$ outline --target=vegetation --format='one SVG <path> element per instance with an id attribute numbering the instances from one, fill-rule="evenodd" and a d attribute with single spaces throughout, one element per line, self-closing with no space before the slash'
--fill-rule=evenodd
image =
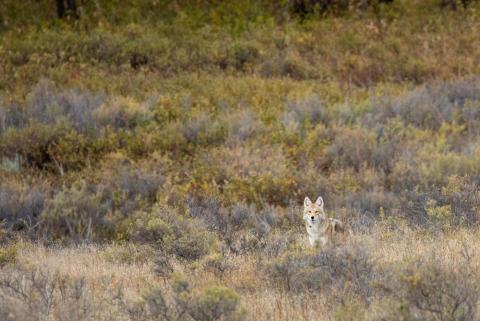
<path id="1" fill-rule="evenodd" d="M 475 31 L 480 28 L 480 5 L 477 1 L 407 0 L 167 1 L 47 1 L 22 2 L 5 0 L 0 3 L 0 320 L 419 320 L 479 320 L 480 249 L 478 245 L 480 214 L 480 39 Z M 300 209 L 304 196 L 324 198 L 328 215 L 345 221 L 354 231 L 345 244 L 332 247 L 308 249 Z M 62 15 L 55 5 L 64 6 Z"/>

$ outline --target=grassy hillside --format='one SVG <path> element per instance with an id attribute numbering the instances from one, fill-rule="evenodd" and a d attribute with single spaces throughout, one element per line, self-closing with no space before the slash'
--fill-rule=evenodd
<path id="1" fill-rule="evenodd" d="M 480 4 L 474 1 L 396 0 L 391 3 L 372 1 L 215 1 L 211 0 L 165 1 L 79 1 L 78 17 L 57 18 L 53 0 L 28 3 L 6 0 L 0 3 L 0 256 L 0 320 L 478 320 L 480 259 L 478 243 L 480 212 L 480 36 Z M 345 245 L 308 249 L 300 209 L 306 196 L 324 196 L 327 214 L 347 222 L 354 232 Z"/>

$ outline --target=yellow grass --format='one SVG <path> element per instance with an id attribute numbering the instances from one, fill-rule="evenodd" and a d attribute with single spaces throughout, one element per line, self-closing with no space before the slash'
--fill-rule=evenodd
<path id="1" fill-rule="evenodd" d="M 94 297 L 101 298 L 108 297 L 110 292 L 120 285 L 132 301 L 139 300 L 144 290 L 156 285 L 164 288 L 164 280 L 154 273 L 152 257 L 143 262 L 121 263 L 111 261 L 108 254 L 114 249 L 118 249 L 119 245 L 100 246 L 90 245 L 67 247 L 49 247 L 22 241 L 17 244 L 18 252 L 18 264 L 73 278 L 85 278 Z M 229 262 L 234 267 L 220 276 L 202 268 L 201 265 L 185 265 L 180 262 L 174 262 L 175 272 L 183 274 L 191 283 L 192 288 L 200 288 L 214 284 L 221 284 L 235 289 L 242 296 L 242 306 L 247 310 L 247 320 L 332 320 L 336 313 L 328 303 L 328 294 L 303 293 L 292 294 L 268 284 L 266 277 L 261 269 L 265 263 L 251 255 L 230 256 Z M 378 227 L 368 234 L 352 236 L 348 241 L 348 246 L 362 245 L 368 253 L 372 262 L 377 266 L 400 266 L 426 258 L 434 258 L 453 271 L 461 267 L 467 257 L 471 257 L 468 262 L 473 268 L 480 269 L 480 245 L 477 241 L 480 235 L 479 229 L 461 229 L 444 233 L 431 233 L 424 230 L 411 230 L 407 228 L 393 232 L 388 232 Z M 298 233 L 297 241 L 303 243 L 305 236 Z"/>

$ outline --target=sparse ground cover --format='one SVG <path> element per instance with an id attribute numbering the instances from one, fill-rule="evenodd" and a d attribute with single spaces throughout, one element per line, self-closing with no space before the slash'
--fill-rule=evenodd
<path id="1" fill-rule="evenodd" d="M 320 1 L 198 1 L 174 2 L 130 1 L 122 5 L 104 1 L 82 3 L 79 19 L 57 20 L 50 1 L 39 1 L 28 5 L 6 0 L 0 6 L 0 320 L 478 320 L 479 284 L 478 222 L 480 217 L 480 86 L 479 69 L 480 49 L 478 5 L 475 1 L 324 2 Z M 307 249 L 300 205 L 305 195 L 324 197 L 327 213 L 348 223 L 355 233 L 346 244 L 333 248 Z"/>

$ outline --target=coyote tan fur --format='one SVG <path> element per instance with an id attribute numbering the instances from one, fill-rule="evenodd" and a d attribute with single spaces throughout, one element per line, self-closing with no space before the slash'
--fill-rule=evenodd
<path id="1" fill-rule="evenodd" d="M 351 233 L 344 223 L 336 219 L 327 217 L 324 212 L 324 202 L 322 197 L 318 197 L 314 204 L 307 196 L 304 201 L 304 207 L 303 218 L 305 222 L 310 244 L 313 246 L 318 243 L 323 246 L 329 244 L 333 244 L 337 241 L 343 239 L 346 235 Z"/>

